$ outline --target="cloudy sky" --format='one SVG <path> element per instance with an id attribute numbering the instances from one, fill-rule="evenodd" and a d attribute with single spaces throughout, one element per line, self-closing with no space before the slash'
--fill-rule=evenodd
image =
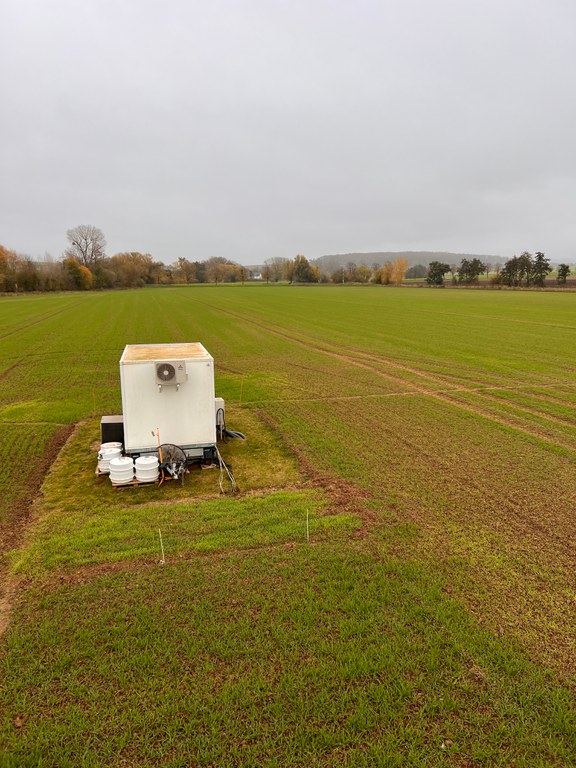
<path id="1" fill-rule="evenodd" d="M 576 2 L 568 0 L 301 0 L 2 0 L 0 11 L 0 243 L 21 253 L 59 258 L 66 245 L 66 229 L 88 223 L 103 229 L 109 253 L 140 249 L 169 264 L 181 255 L 194 260 L 221 255 L 249 265 L 270 257 L 389 250 L 440 250 L 509 256 L 524 250 L 543 250 L 554 261 L 576 261 Z"/>

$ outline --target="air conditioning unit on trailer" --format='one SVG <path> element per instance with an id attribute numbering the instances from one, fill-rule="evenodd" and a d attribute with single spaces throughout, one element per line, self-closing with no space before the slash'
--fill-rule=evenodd
<path id="1" fill-rule="evenodd" d="M 201 343 L 181 343 L 177 344 L 139 344 L 126 346 L 120 360 L 120 373 L 122 396 L 124 432 L 124 452 L 132 456 L 158 452 L 158 439 L 163 444 L 172 444 L 184 449 L 188 460 L 207 460 L 216 458 L 217 426 L 214 383 L 214 360 Z"/>
<path id="2" fill-rule="evenodd" d="M 171 386 L 178 386 L 186 380 L 186 365 L 185 361 L 172 360 L 170 361 L 158 362 L 155 364 L 156 372 L 156 383 L 160 386 L 164 385 Z"/>

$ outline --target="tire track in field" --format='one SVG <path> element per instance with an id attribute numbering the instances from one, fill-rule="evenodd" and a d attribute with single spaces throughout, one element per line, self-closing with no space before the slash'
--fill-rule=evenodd
<path id="1" fill-rule="evenodd" d="M 445 386 L 448 382 L 436 376 L 377 354 L 360 350 L 334 346 L 325 341 L 319 342 L 299 333 L 293 335 L 280 327 L 272 327 L 276 324 L 268 325 L 238 313 L 195 299 L 197 303 L 203 304 L 214 311 L 229 315 L 241 321 L 255 326 L 268 333 L 278 336 L 316 352 L 321 353 L 347 363 L 370 371 L 374 374 L 396 384 L 400 383 L 412 389 L 397 394 L 421 394 L 466 412 L 480 416 L 501 426 L 507 427 L 524 434 L 529 437 L 564 449 L 576 453 L 576 442 L 568 443 L 550 436 L 539 430 L 517 422 L 513 418 L 508 418 L 476 405 L 459 401 L 450 396 L 450 392 L 468 393 L 481 392 L 486 388 L 452 387 L 448 390 L 431 389 L 428 384 L 421 384 L 407 380 L 400 376 L 380 370 L 375 364 L 385 365 L 396 370 L 410 373 L 430 382 Z M 518 391 L 518 386 L 493 388 Z"/>
<path id="2" fill-rule="evenodd" d="M 42 323 L 51 318 L 59 315 L 79 305 L 80 301 L 50 313 L 46 313 L 35 320 L 28 322 L 0 335 L 0 340 L 4 339 L 21 332 L 27 330 L 31 327 Z"/>
<path id="3" fill-rule="evenodd" d="M 574 419 L 568 417 L 564 417 L 534 408 L 531 408 L 523 404 L 502 398 L 497 395 L 485 390 L 474 393 L 480 397 L 498 404 L 502 406 L 517 410 L 530 415 L 535 415 L 554 424 L 566 427 L 576 427 Z"/>
<path id="4" fill-rule="evenodd" d="M 266 324 L 237 312 L 213 305 L 207 302 L 194 299 L 196 303 L 202 304 L 217 312 L 228 315 L 267 332 L 315 351 L 343 360 L 350 360 L 359 366 L 378 373 L 384 378 L 389 379 L 395 383 L 401 383 L 418 389 L 418 385 L 406 379 L 382 371 L 378 371 L 369 365 L 362 366 L 358 358 L 364 358 L 370 361 L 376 361 L 395 369 L 407 372 L 416 376 L 433 381 L 444 387 L 453 383 L 441 375 L 429 373 L 380 355 L 362 350 L 333 345 L 323 340 L 318 340 L 299 332 L 294 331 L 290 333 L 277 324 L 273 323 Z M 355 357 L 347 357 L 342 350 L 354 353 Z"/>
<path id="5" fill-rule="evenodd" d="M 505 547 L 505 552 L 520 573 L 524 573 L 536 594 L 541 587 L 539 572 L 549 568 L 549 557 L 556 555 L 555 574 L 566 583 L 572 584 L 574 557 L 571 534 L 575 527 L 566 504 L 562 506 L 562 526 L 547 513 L 550 507 L 548 497 L 542 497 L 542 510 L 530 506 L 528 511 L 522 496 L 495 488 L 487 493 L 484 481 L 458 472 L 457 482 L 462 491 L 469 486 L 477 498 L 478 522 L 482 522 L 483 496 L 491 509 L 497 510 L 501 525 L 497 527 L 495 533 L 504 537 L 504 541 L 518 542 L 518 546 Z M 486 571 L 481 563 L 470 570 L 472 575 L 491 584 L 498 604 L 493 611 L 482 611 L 490 627 L 501 627 L 522 642 L 535 621 L 541 630 L 537 640 L 528 642 L 527 647 L 539 659 L 543 657 L 552 667 L 565 672 L 574 668 L 572 642 L 562 622 L 575 614 L 571 599 L 559 601 L 553 590 L 529 601 L 530 613 L 526 616 L 522 605 L 523 593 L 510 592 L 506 584 L 499 581 L 497 569 L 492 563 Z M 354 357 L 351 350 L 329 349 L 259 323 L 254 323 L 267 332 L 276 334 L 315 352 L 335 357 L 350 365 L 368 368 L 376 374 L 410 387 L 406 395 L 426 395 L 463 411 L 476 414 L 550 445 L 559 443 L 546 436 L 478 407 L 457 402 L 453 399 L 457 391 L 466 393 L 485 391 L 486 387 L 453 387 L 447 391 L 435 391 L 421 382 L 417 384 L 381 371 L 378 367 L 387 361 L 358 352 Z M 430 464 L 443 467 L 443 474 L 454 476 L 454 463 L 448 462 L 428 443 L 423 451 L 417 440 L 406 440 L 402 433 L 394 432 L 394 439 L 405 440 L 408 454 L 422 454 Z M 428 526 L 422 509 L 412 507 L 415 523 L 430 529 L 431 541 L 438 543 L 438 552 L 448 558 L 451 554 L 449 534 L 443 532 L 441 520 Z M 473 606 L 484 598 L 473 592 L 464 600 Z M 351 416 L 355 425 L 367 419 L 366 414 L 361 411 Z M 467 557 L 465 528 L 462 534 L 462 556 Z M 526 386 L 490 387 L 515 391 Z M 547 612 L 545 620 L 538 614 L 538 610 Z M 490 512 L 484 520 L 490 529 Z M 548 654 L 545 648 L 555 648 L 554 653 Z M 572 454 L 576 448 L 565 445 Z M 393 396 L 401 393 L 389 393 L 383 396 Z M 252 322 L 246 318 L 238 317 L 245 322 Z"/>
<path id="6" fill-rule="evenodd" d="M 529 427 L 523 423 L 519 423 L 512 417 L 506 417 L 482 407 L 468 403 L 463 403 L 450 394 L 464 393 L 477 394 L 481 396 L 485 392 L 485 388 L 452 388 L 446 391 L 433 390 L 422 385 L 410 384 L 413 388 L 421 394 L 459 409 L 482 417 L 500 425 L 516 430 L 528 436 L 562 448 L 576 454 L 576 441 L 569 443 L 556 437 L 552 438 L 543 431 L 533 427 Z M 356 364 L 353 358 L 343 355 L 342 358 L 351 364 Z M 384 375 L 374 367 L 373 372 L 377 375 Z M 509 387 L 508 390 L 518 391 L 518 387 Z M 364 363 L 362 367 L 367 367 Z"/>
<path id="7" fill-rule="evenodd" d="M 576 403 L 564 400 L 560 398 L 556 397 L 551 394 L 546 394 L 538 392 L 528 392 L 533 397 L 542 400 L 545 402 L 555 403 L 563 406 L 563 407 L 576 409 Z"/>
<path id="8" fill-rule="evenodd" d="M 422 533 L 422 553 L 440 563 L 449 574 L 451 557 L 466 558 L 468 576 L 490 586 L 495 605 L 488 610 L 483 607 L 482 594 L 473 589 L 463 595 L 465 602 L 478 612 L 482 622 L 492 627 L 503 627 L 523 643 L 535 623 L 540 629 L 538 642 L 528 642 L 527 646 L 537 659 L 542 657 L 564 674 L 576 666 L 568 628 L 575 615 L 572 597 L 543 586 L 540 574 L 553 572 L 553 581 L 562 583 L 573 589 L 575 561 L 573 543 L 576 527 L 568 496 L 558 505 L 551 505 L 546 487 L 538 486 L 538 500 L 524 494 L 521 482 L 512 488 L 505 482 L 487 483 L 484 476 L 469 471 L 476 449 L 468 449 L 463 460 L 456 448 L 451 455 L 436 449 L 420 430 L 396 430 L 393 425 L 384 426 L 384 440 L 391 440 L 402 449 L 394 451 L 399 463 L 386 466 L 389 477 L 408 460 L 410 469 L 406 482 L 398 489 L 402 505 L 390 507 L 385 488 L 381 494 L 371 483 L 370 492 L 374 498 L 382 497 L 386 507 L 394 510 L 401 520 L 411 520 Z M 368 411 L 338 410 L 338 416 L 355 430 L 368 434 L 373 422 Z M 420 496 L 418 488 L 427 487 L 426 478 L 431 486 L 448 498 L 458 495 L 447 510 L 444 506 L 428 508 L 426 493 Z M 505 558 L 510 576 L 508 583 L 500 579 L 497 562 L 477 556 L 483 552 L 489 554 L 493 547 Z M 374 457 L 372 449 L 363 454 L 360 444 L 354 443 L 351 448 L 376 472 L 380 457 Z M 525 593 L 516 586 L 521 583 L 530 586 L 531 597 L 524 606 Z M 408 477 L 416 471 L 425 484 L 411 484 Z M 330 434 L 338 434 L 337 424 L 330 424 Z"/>
<path id="9" fill-rule="evenodd" d="M 4 380 L 17 368 L 24 363 L 24 357 L 15 363 L 10 366 L 6 369 L 0 374 L 0 382 Z"/>
<path id="10" fill-rule="evenodd" d="M 429 477 L 431 486 L 438 482 L 438 493 L 447 494 L 446 483 L 437 479 L 449 477 L 451 485 L 470 500 L 447 510 L 443 507 L 441 514 L 437 509 L 431 516 L 424 497 L 416 502 L 411 488 L 409 505 L 405 493 L 400 494 L 407 505 L 399 514 L 428 532 L 435 556 L 447 558 L 455 552 L 467 554 L 467 542 L 474 543 L 478 532 L 482 547 L 482 533 L 488 530 L 501 541 L 504 553 L 519 565 L 529 563 L 530 580 L 537 581 L 539 569 L 550 570 L 549 564 L 553 561 L 555 574 L 560 574 L 566 585 L 576 585 L 574 578 L 576 560 L 573 543 L 576 532 L 576 523 L 569 503 L 551 507 L 547 497 L 542 497 L 542 506 L 529 503 L 505 483 L 488 484 L 480 477 L 468 471 L 469 462 L 456 462 L 435 450 L 430 443 L 419 439 L 422 434 L 411 435 L 393 430 L 394 441 L 405 447 L 405 455 L 418 456 L 418 464 L 410 470 L 422 472 L 421 477 Z M 357 425 L 359 420 L 369 432 L 370 420 L 365 412 L 349 417 Z M 564 611 L 573 613 L 575 608 L 569 600 Z M 455 525 L 458 534 L 450 534 L 450 524 Z"/>
<path id="11" fill-rule="evenodd" d="M 557 386 L 558 383 L 525 385 L 519 382 L 513 385 L 492 384 L 477 386 L 463 386 L 457 373 L 457 382 L 452 374 L 435 373 L 402 363 L 378 353 L 338 345 L 311 337 L 299 331 L 288 332 L 284 327 L 272 322 L 263 323 L 241 313 L 215 306 L 207 302 L 194 299 L 198 303 L 202 304 L 215 311 L 226 314 L 260 329 L 306 347 L 314 351 L 353 361 L 357 358 L 362 358 L 370 362 L 377 362 L 390 368 L 405 372 L 440 385 L 444 392 L 446 386 L 455 391 L 480 391 L 487 388 L 494 389 L 507 389 L 514 390 L 518 387 L 532 386 L 536 387 Z M 369 367 L 369 369 L 392 381 L 413 387 L 417 390 L 418 385 L 407 379 Z"/>
<path id="12" fill-rule="evenodd" d="M 463 469 L 464 465 L 441 456 L 429 445 L 396 431 L 394 438 L 406 446 L 408 453 L 419 456 L 424 465 L 439 468 L 431 477 L 450 477 L 458 488 L 475 491 L 476 502 L 471 505 L 464 504 L 452 513 L 435 514 L 431 519 L 425 504 L 410 504 L 402 513 L 426 533 L 427 542 L 424 549 L 446 565 L 447 574 L 451 572 L 450 559 L 454 555 L 467 558 L 471 577 L 491 585 L 492 595 L 497 604 L 487 609 L 484 600 L 473 591 L 464 595 L 464 602 L 476 608 L 483 621 L 498 627 L 504 626 L 524 644 L 523 634 L 531 632 L 535 620 L 539 627 L 538 640 L 528 642 L 528 648 L 566 675 L 576 672 L 575 647 L 570 629 L 576 617 L 573 595 L 576 560 L 573 543 L 576 532 L 576 523 L 568 500 L 560 506 L 550 506 L 548 494 L 541 496 L 541 507 L 526 502 L 504 483 L 490 484 Z M 508 561 L 512 579 L 523 586 L 510 590 L 499 578 L 497 566 L 478 557 L 478 547 L 492 549 L 491 540 Z M 552 580 L 550 589 L 543 584 L 541 573 L 547 573 Z M 565 586 L 559 595 L 552 583 L 560 582 Z M 526 606 L 523 602 L 527 585 L 531 594 Z M 483 531 L 491 532 L 492 538 L 483 539 Z M 447 519 L 456 526 L 456 533 L 447 524 Z M 476 513 L 469 517 L 472 508 Z"/>

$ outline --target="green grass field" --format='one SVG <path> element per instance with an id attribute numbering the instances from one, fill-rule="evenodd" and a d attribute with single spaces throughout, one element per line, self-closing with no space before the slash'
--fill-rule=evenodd
<path id="1" fill-rule="evenodd" d="M 0 766 L 463 766 L 571 766 L 576 764 L 576 515 L 576 347 L 576 297 L 568 293 L 394 289 L 377 287 L 248 285 L 0 298 L 0 572 L 5 595 L 0 608 Z M 116 490 L 94 475 L 100 414 L 121 412 L 118 360 L 126 343 L 201 341 L 216 359 L 216 393 L 226 399 L 229 425 L 248 434 L 247 442 L 231 441 L 222 446 L 242 491 L 237 496 L 219 495 L 217 472 L 193 470 L 184 484 Z M 39 481 L 67 438 L 41 489 Z M 166 563 L 160 564 L 159 529 L 162 534 Z"/>

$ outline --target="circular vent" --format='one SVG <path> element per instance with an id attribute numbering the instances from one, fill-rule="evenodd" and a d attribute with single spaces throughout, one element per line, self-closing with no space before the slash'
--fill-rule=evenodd
<path id="1" fill-rule="evenodd" d="M 157 378 L 163 382 L 169 382 L 175 378 L 176 372 L 175 368 L 172 364 L 164 363 L 157 366 Z"/>

